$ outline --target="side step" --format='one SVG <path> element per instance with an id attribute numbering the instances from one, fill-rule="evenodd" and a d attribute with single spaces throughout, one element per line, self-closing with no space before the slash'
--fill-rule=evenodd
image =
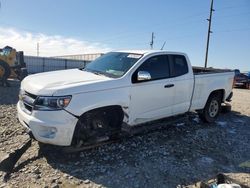
<path id="1" fill-rule="evenodd" d="M 173 116 L 175 117 L 166 118 L 159 120 L 153 122 L 155 123 L 147 123 L 139 125 L 133 127 L 126 124 L 123 124 L 121 133 L 115 137 L 111 138 L 107 137 L 102 137 L 97 139 L 97 140 L 86 143 L 83 145 L 78 147 L 74 147 L 68 146 L 70 147 L 64 147 L 62 150 L 63 152 L 68 153 L 80 152 L 86 150 L 95 148 L 100 146 L 117 142 L 123 139 L 125 139 L 134 136 L 142 135 L 163 129 L 167 126 L 171 124 L 174 124 L 180 121 L 187 121 L 188 119 L 188 115 L 186 114 L 181 114 L 183 115 Z M 165 120 L 164 121 L 164 122 L 161 121 Z"/>

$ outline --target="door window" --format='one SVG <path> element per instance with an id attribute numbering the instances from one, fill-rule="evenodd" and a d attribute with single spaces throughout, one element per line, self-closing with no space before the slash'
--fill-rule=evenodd
<path id="1" fill-rule="evenodd" d="M 139 71 L 147 71 L 151 76 L 151 80 L 147 80 L 145 81 L 150 81 L 155 80 L 169 78 L 170 76 L 170 71 L 168 59 L 166 55 L 157 55 L 159 56 L 154 56 L 146 60 L 134 73 L 132 77 L 132 81 L 133 83 L 138 82 L 137 79 L 137 75 Z"/>
<path id="2" fill-rule="evenodd" d="M 169 57 L 171 64 L 171 77 L 175 77 L 183 75 L 187 73 L 188 73 L 188 67 L 186 59 L 183 55 L 169 55 Z"/>

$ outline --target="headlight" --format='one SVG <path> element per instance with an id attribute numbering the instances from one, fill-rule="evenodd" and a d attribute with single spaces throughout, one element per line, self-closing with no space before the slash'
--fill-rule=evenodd
<path id="1" fill-rule="evenodd" d="M 34 110 L 60 110 L 66 107 L 67 107 L 70 102 L 71 98 L 71 96 L 64 96 L 60 97 L 38 97 L 35 102 Z"/>

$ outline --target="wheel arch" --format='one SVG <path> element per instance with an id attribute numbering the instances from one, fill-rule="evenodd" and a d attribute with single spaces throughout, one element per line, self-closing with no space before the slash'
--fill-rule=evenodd
<path id="1" fill-rule="evenodd" d="M 218 89 L 213 91 L 209 94 L 209 95 L 207 99 L 206 103 L 203 109 L 199 110 L 195 110 L 197 111 L 200 118 L 205 122 L 209 123 L 214 122 L 216 117 L 219 115 L 221 108 L 221 101 L 222 103 L 224 98 L 225 92 L 223 89 Z M 209 110 L 211 103 L 211 102 L 214 97 L 218 99 L 216 100 L 220 100 L 219 104 L 217 104 L 218 107 L 215 115 L 213 116 L 208 114 L 210 113 Z"/>
<path id="2" fill-rule="evenodd" d="M 126 117 L 126 112 L 123 111 L 124 107 L 123 107 L 119 105 L 106 105 L 108 106 L 103 106 L 91 109 L 81 114 L 78 118 L 78 120 L 74 129 L 74 132 L 72 137 L 71 146 L 74 142 L 74 140 L 76 135 L 80 128 L 81 124 L 82 117 L 83 118 L 84 118 L 89 114 L 94 113 L 99 111 L 100 112 L 104 112 L 113 113 L 117 112 L 118 116 L 119 116 L 119 120 L 122 121 L 119 123 L 123 124 L 121 123 L 123 122 L 125 117 Z"/>
<path id="3" fill-rule="evenodd" d="M 211 91 L 209 95 L 207 97 L 205 101 L 204 106 L 200 107 L 202 108 L 196 109 L 197 112 L 201 112 L 203 110 L 207 103 L 209 99 L 212 95 L 217 94 L 221 96 L 221 102 L 224 102 L 225 98 L 225 90 L 223 89 L 218 89 Z"/>
<path id="4" fill-rule="evenodd" d="M 213 91 L 212 91 L 208 97 L 207 100 L 208 102 L 209 97 L 211 97 L 213 95 L 219 95 L 221 97 L 221 101 L 222 103 L 225 99 L 225 90 L 223 89 L 218 89 Z"/>
<path id="5" fill-rule="evenodd" d="M 111 110 L 119 111 L 123 116 L 124 114 L 124 112 L 122 106 L 118 105 L 109 105 L 105 106 L 102 106 L 91 109 L 85 112 L 79 116 L 79 118 L 83 117 L 85 114 L 90 113 L 96 111 L 111 111 L 109 110 L 113 111 Z"/>

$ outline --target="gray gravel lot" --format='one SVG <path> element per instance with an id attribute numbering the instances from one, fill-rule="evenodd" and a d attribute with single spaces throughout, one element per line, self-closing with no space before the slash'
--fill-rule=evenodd
<path id="1" fill-rule="evenodd" d="M 161 130 L 127 139 L 124 139 L 119 142 L 92 149 L 76 154 L 63 154 L 59 152 L 58 148 L 47 146 L 40 147 L 37 142 L 33 142 L 32 146 L 21 158 L 7 182 L 0 181 L 0 187 L 101 187 L 175 187 L 180 184 L 185 185 L 189 185 L 201 180 L 205 180 L 215 176 L 218 172 L 233 173 L 245 173 L 249 175 L 250 171 L 250 166 L 246 165 L 250 160 L 250 90 L 234 89 L 234 95 L 232 104 L 233 108 L 231 113 L 221 114 L 216 122 L 211 124 L 205 124 L 201 122 L 195 113 L 188 115 L 185 121 L 182 120 Z M 18 98 L 19 83 L 12 80 L 10 88 L 6 88 L 0 87 L 0 158 L 17 147 L 28 138 L 24 130 L 16 119 L 16 105 Z M 167 123 L 165 119 L 153 123 Z M 0 179 L 5 175 L 0 171 Z"/>

